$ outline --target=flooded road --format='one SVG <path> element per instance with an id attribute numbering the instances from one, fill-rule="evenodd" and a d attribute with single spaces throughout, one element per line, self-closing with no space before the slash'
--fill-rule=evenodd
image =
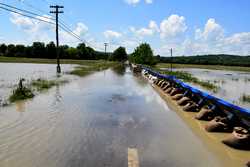
<path id="1" fill-rule="evenodd" d="M 101 72 L 95 73 L 86 77 L 77 79 L 70 83 L 62 86 L 53 88 L 31 100 L 17 103 L 11 106 L 0 108 L 0 167 L 128 167 L 128 150 L 131 150 L 138 155 L 138 160 L 141 167 L 161 167 L 172 166 L 181 167 L 185 166 L 200 167 L 212 167 L 221 166 L 215 156 L 206 148 L 202 142 L 181 119 L 177 114 L 169 109 L 165 102 L 143 78 L 135 77 L 127 67 L 126 69 L 108 70 Z"/>
<path id="2" fill-rule="evenodd" d="M 210 91 L 210 93 L 219 98 L 224 99 L 232 103 L 242 107 L 250 109 L 250 104 L 249 102 L 245 102 L 241 99 L 244 94 L 246 95 L 250 95 L 250 88 L 249 90 L 250 84 L 250 73 L 248 72 L 230 71 L 216 70 L 200 69 L 184 68 L 182 69 L 174 69 L 176 70 L 185 71 L 192 74 L 199 79 L 204 81 L 208 81 L 218 86 L 219 88 L 217 92 L 214 92 Z M 210 90 L 206 90 L 198 85 L 194 85 L 196 87 L 207 92 Z M 190 85 L 193 85 L 191 82 Z"/>

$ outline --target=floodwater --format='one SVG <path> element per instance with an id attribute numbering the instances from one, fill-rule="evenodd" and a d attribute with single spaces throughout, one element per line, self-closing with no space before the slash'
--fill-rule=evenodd
<path id="1" fill-rule="evenodd" d="M 242 97 L 245 93 L 245 95 L 250 95 L 250 73 L 248 72 L 230 71 L 216 70 L 200 69 L 185 68 L 181 69 L 175 69 L 178 70 L 185 71 L 192 74 L 199 79 L 204 81 L 208 81 L 218 86 L 220 88 L 215 92 L 214 92 L 207 90 L 203 88 L 198 85 L 193 85 L 204 91 L 209 92 L 213 95 L 222 99 L 224 99 L 232 103 L 242 107 L 245 108 L 250 109 L 250 103 L 242 101 Z M 192 85 L 192 83 L 189 84 Z"/>
<path id="2" fill-rule="evenodd" d="M 0 107 L 0 167 L 7 167 L 105 167 L 128 167 L 128 148 L 137 149 L 140 166 L 145 167 L 161 167 L 172 166 L 181 167 L 185 166 L 200 167 L 212 167 L 221 166 L 219 160 L 209 151 L 203 143 L 182 120 L 176 113 L 169 108 L 165 102 L 154 90 L 149 83 L 142 78 L 134 76 L 128 68 L 123 68 L 112 70 L 110 69 L 102 72 L 98 72 L 83 78 L 79 78 L 65 85 L 52 88 L 48 91 L 37 96 L 34 99 L 17 103 L 6 107 Z M 20 71 L 12 64 L 9 68 L 13 70 Z M 4 71 L 8 74 L 8 67 Z"/>
<path id="3" fill-rule="evenodd" d="M 0 63 L 0 107 L 2 102 L 3 103 L 10 94 L 11 92 L 18 83 L 19 79 L 24 78 L 27 82 L 33 80 L 35 80 L 39 78 L 48 79 L 54 79 L 58 77 L 55 72 L 56 70 L 56 65 L 50 64 L 40 64 L 20 63 L 21 64 L 15 63 Z M 65 73 L 70 71 L 77 65 L 72 65 L 65 64 L 61 65 L 63 71 L 61 72 Z M 61 76 L 64 77 L 64 76 L 65 75 Z"/>

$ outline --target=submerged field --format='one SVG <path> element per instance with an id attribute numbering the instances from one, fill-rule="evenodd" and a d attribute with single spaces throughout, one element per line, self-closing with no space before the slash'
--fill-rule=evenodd
<path id="1" fill-rule="evenodd" d="M 229 66 L 213 65 L 203 65 L 187 64 L 173 64 L 173 68 L 193 68 L 206 69 L 217 70 L 234 71 L 239 71 L 250 72 L 250 67 L 233 66 Z M 160 68 L 169 68 L 170 70 L 171 65 L 166 63 L 160 63 L 155 67 Z"/>

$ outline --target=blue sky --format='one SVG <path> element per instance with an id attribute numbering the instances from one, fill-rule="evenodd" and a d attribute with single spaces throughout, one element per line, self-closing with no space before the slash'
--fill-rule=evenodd
<path id="1" fill-rule="evenodd" d="M 109 52 L 120 46 L 125 46 L 130 53 L 139 43 L 144 42 L 150 43 L 155 53 L 164 56 L 169 56 L 169 49 L 173 48 L 174 54 L 178 56 L 185 55 L 210 54 L 221 53 L 246 55 L 250 55 L 250 24 L 249 20 L 250 16 L 249 8 L 250 4 L 249 0 L 170 0 L 109 0 L 104 2 L 99 0 L 0 0 L 0 2 L 16 6 L 20 8 L 30 10 L 43 15 L 48 15 L 49 9 L 48 4 L 55 4 L 64 5 L 64 14 L 59 15 L 61 19 L 68 24 L 73 31 L 87 41 L 89 45 L 99 50 L 103 50 L 103 42 L 109 42 Z M 0 9 L 0 43 L 17 43 L 30 44 L 34 41 L 39 41 L 48 42 L 55 39 L 54 27 L 50 25 L 7 12 Z M 61 44 L 66 44 L 74 46 L 79 42 L 64 32 L 60 31 Z"/>

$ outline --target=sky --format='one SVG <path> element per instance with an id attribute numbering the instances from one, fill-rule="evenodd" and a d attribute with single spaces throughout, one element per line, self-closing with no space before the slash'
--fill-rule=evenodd
<path id="1" fill-rule="evenodd" d="M 150 43 L 155 55 L 170 56 L 170 48 L 173 48 L 174 56 L 184 56 L 208 54 L 227 54 L 250 55 L 250 1 L 248 0 L 147 0 L 109 0 L 105 1 L 97 0 L 0 0 L 0 2 L 15 6 L 19 8 L 35 12 L 49 18 L 45 20 L 52 18 L 49 13 L 50 10 L 49 5 L 54 5 L 56 4 L 64 6 L 64 13 L 59 15 L 60 21 L 69 26 L 72 31 L 86 41 L 88 46 L 93 47 L 98 50 L 103 51 L 105 42 L 109 43 L 108 50 L 110 52 L 120 46 L 125 46 L 129 54 L 141 43 Z M 30 45 L 35 41 L 39 41 L 47 43 L 50 41 L 55 41 L 55 28 L 53 25 L 38 21 L 5 11 L 0 8 L 0 43 L 9 43 Z M 66 44 L 72 46 L 76 46 L 80 41 L 65 32 L 61 29 L 59 32 L 60 44 Z"/>

